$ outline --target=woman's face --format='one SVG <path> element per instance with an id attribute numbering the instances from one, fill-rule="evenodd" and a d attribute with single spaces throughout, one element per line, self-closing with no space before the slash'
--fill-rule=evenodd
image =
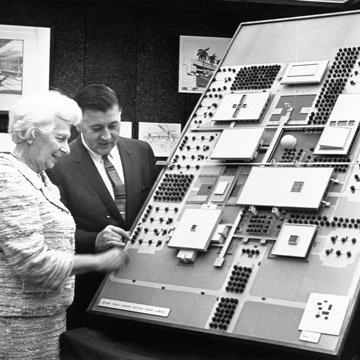
<path id="1" fill-rule="evenodd" d="M 56 118 L 54 122 L 54 128 L 50 133 L 44 134 L 38 133 L 34 139 L 32 145 L 30 145 L 29 153 L 31 161 L 36 170 L 41 171 L 54 167 L 59 158 L 70 153 L 68 142 L 71 134 L 70 129 L 70 124 L 62 120 Z"/>

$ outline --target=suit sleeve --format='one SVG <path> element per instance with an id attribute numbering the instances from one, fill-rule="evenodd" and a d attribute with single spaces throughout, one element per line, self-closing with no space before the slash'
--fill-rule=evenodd
<path id="1" fill-rule="evenodd" d="M 93 232 L 87 231 L 77 228 L 76 227 L 75 236 L 75 249 L 76 253 L 81 254 L 87 254 L 91 253 L 92 254 L 96 252 L 95 249 L 95 243 L 96 237 L 98 234 L 98 232 Z"/>

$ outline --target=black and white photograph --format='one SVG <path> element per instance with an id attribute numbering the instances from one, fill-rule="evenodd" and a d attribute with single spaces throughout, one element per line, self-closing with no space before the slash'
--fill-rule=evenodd
<path id="1" fill-rule="evenodd" d="M 360 360 L 360 0 L 13 0 L 0 2 L 0 360 Z"/>

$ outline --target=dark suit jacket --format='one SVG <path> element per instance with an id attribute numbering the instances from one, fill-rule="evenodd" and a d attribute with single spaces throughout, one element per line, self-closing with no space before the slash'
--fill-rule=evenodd
<path id="1" fill-rule="evenodd" d="M 143 141 L 124 138 L 120 138 L 118 146 L 124 172 L 126 191 L 126 219 L 122 218 L 115 204 L 93 162 L 87 150 L 84 146 L 79 135 L 70 145 L 71 154 L 61 158 L 54 168 L 48 171 L 49 178 L 60 188 L 63 203 L 67 206 L 75 220 L 76 224 L 75 244 L 76 252 L 82 254 L 95 252 L 95 240 L 98 233 L 108 225 L 114 225 L 129 230 L 152 187 L 157 177 L 158 173 L 153 152 L 149 144 Z M 94 295 L 100 283 L 103 276 L 93 273 L 76 276 L 74 306 L 79 305 L 77 311 L 84 312 L 88 304 Z"/>

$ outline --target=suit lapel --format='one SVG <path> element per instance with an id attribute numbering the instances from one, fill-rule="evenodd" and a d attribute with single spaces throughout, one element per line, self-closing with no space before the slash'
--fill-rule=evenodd
<path id="1" fill-rule="evenodd" d="M 50 202 L 54 205 L 69 213 L 70 213 L 68 209 L 65 206 L 60 200 L 60 193 L 57 187 L 53 184 L 51 182 L 46 173 L 42 173 L 44 184 L 41 188 L 41 190 L 44 195 L 48 200 Z"/>
<path id="2" fill-rule="evenodd" d="M 78 164 L 80 170 L 88 181 L 91 186 L 96 192 L 104 204 L 108 209 L 116 220 L 119 221 L 121 227 L 125 227 L 124 219 L 122 218 L 114 201 L 109 193 L 88 152 L 82 143 L 81 139 L 82 138 L 78 137 L 76 146 L 74 149 L 74 159 Z"/>
<path id="3" fill-rule="evenodd" d="M 122 164 L 125 183 L 126 193 L 126 215 L 127 219 L 133 218 L 134 207 L 134 203 L 130 195 L 135 196 L 135 191 L 133 186 L 134 182 L 133 179 L 134 174 L 133 167 L 135 166 L 130 149 L 126 145 L 125 141 L 120 138 L 118 143 L 118 147 L 121 159 Z"/>

